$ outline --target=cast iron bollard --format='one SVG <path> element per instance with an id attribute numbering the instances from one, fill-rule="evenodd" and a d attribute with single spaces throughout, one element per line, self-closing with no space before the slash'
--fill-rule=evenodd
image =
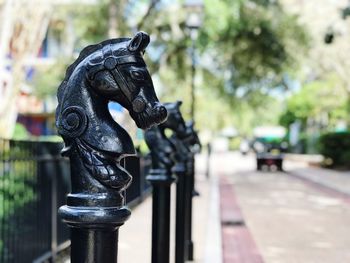
<path id="1" fill-rule="evenodd" d="M 71 263 L 117 263 L 118 229 L 130 217 L 130 210 L 126 207 L 123 192 L 131 182 L 132 177 L 120 164 L 120 160 L 125 156 L 136 155 L 130 135 L 112 119 L 108 109 L 108 101 L 116 101 L 127 109 L 138 127 L 145 129 L 164 120 L 167 114 L 166 109 L 160 105 L 155 94 L 151 78 L 147 70 L 142 54 L 149 43 L 149 37 L 146 33 L 138 32 L 133 39 L 127 38 L 113 39 L 85 48 L 77 59 L 68 69 L 64 80 L 58 90 L 58 106 L 56 112 L 56 124 L 59 133 L 64 139 L 65 147 L 62 151 L 63 155 L 69 156 L 71 163 L 72 192 L 67 196 L 67 205 L 60 208 L 59 212 L 64 221 L 71 227 Z"/>
<path id="2" fill-rule="evenodd" d="M 165 130 L 158 126 L 150 129 L 145 132 L 145 140 L 151 152 L 152 160 L 152 167 L 146 179 L 151 183 L 153 188 L 152 199 L 152 263 L 169 263 L 170 232 L 170 211 L 171 189 L 171 185 L 175 180 L 171 170 L 174 164 L 174 154 L 175 148 L 165 135 L 164 131 Z"/>
<path id="3" fill-rule="evenodd" d="M 186 223 L 187 213 L 186 204 L 189 202 L 185 199 L 190 195 L 186 195 L 185 190 L 189 187 L 185 185 L 189 181 L 185 179 L 188 175 L 187 168 L 188 150 L 183 140 L 189 138 L 188 129 L 180 111 L 181 102 L 174 103 L 166 103 L 165 106 L 168 112 L 168 119 L 158 127 L 164 130 L 167 129 L 174 131 L 173 136 L 171 136 L 170 140 L 176 149 L 175 154 L 176 165 L 173 167 L 173 171 L 177 177 L 176 196 L 176 221 L 175 250 L 175 263 L 183 263 L 187 257 L 186 252 L 185 238 L 186 236 Z"/>
<path id="4" fill-rule="evenodd" d="M 185 238 L 186 260 L 192 261 L 194 258 L 194 247 L 192 239 L 192 199 L 194 196 L 198 196 L 198 192 L 195 189 L 195 154 L 199 152 L 201 148 L 201 144 L 197 133 L 194 128 L 194 123 L 195 122 L 191 121 L 186 124 L 188 137 L 184 141 L 185 144 L 188 150 L 187 156 L 187 168 L 188 176 L 185 177 L 187 181 L 186 187 L 184 194 L 186 195 L 185 202 L 186 200 L 185 208 L 186 206 L 185 233 Z"/>

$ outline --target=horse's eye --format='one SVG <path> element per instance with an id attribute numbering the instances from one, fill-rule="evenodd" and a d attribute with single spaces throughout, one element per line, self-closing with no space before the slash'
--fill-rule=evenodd
<path id="1" fill-rule="evenodd" d="M 142 72 L 140 71 L 135 70 L 131 71 L 131 77 L 136 80 L 144 80 L 144 76 Z"/>

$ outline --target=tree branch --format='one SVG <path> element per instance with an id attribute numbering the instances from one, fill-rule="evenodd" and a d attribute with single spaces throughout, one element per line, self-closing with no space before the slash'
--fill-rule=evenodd
<path id="1" fill-rule="evenodd" d="M 153 9 L 154 9 L 156 5 L 159 1 L 160 0 L 151 0 L 151 1 L 146 12 L 138 23 L 137 26 L 137 28 L 138 30 L 143 27 L 144 23 L 147 18 L 151 13 Z"/>

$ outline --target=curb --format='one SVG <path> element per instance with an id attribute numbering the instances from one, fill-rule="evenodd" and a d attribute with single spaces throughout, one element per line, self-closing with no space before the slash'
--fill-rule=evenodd
<path id="1" fill-rule="evenodd" d="M 208 230 L 206 239 L 204 263 L 223 263 L 222 254 L 222 246 L 221 239 L 222 241 L 221 232 L 220 220 L 219 197 L 219 189 L 217 177 L 213 175 L 210 180 L 210 198 L 209 211 L 208 226 Z"/>

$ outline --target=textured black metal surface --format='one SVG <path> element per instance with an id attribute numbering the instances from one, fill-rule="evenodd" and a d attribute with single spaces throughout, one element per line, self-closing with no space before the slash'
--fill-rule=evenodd
<path id="1" fill-rule="evenodd" d="M 188 260 L 193 260 L 193 244 L 191 232 L 192 232 L 192 199 L 194 191 L 194 154 L 200 150 L 201 146 L 198 135 L 194 128 L 194 122 L 192 121 L 185 123 L 182 117 L 180 110 L 181 103 L 165 104 L 169 114 L 168 120 L 159 126 L 165 129 L 172 127 L 179 127 L 173 134 L 170 139 L 176 149 L 175 159 L 177 160 L 173 170 L 178 177 L 176 195 L 176 221 L 175 254 L 175 263 L 182 263 Z"/>
<path id="2" fill-rule="evenodd" d="M 186 215 L 185 222 L 185 250 L 186 260 L 190 261 L 194 260 L 194 244 L 192 238 L 192 198 L 199 194 L 195 189 L 195 154 L 201 151 L 201 145 L 197 131 L 194 128 L 194 121 L 190 121 L 186 123 L 188 137 L 183 141 L 189 150 L 187 154 L 188 158 L 186 163 L 187 173 L 185 186 L 186 188 L 184 194 L 186 195 L 185 200 L 185 210 L 186 208 L 185 217 Z"/>
<path id="3" fill-rule="evenodd" d="M 174 131 L 169 140 L 175 151 L 174 153 L 175 164 L 172 168 L 172 172 L 177 176 L 176 205 L 176 214 L 175 223 L 176 227 L 175 242 L 175 263 L 185 262 L 186 254 L 185 247 L 185 227 L 186 213 L 187 211 L 185 205 L 186 204 L 185 197 L 186 182 L 187 172 L 186 165 L 189 149 L 183 140 L 189 140 L 188 128 L 181 114 L 180 107 L 182 103 L 180 101 L 173 103 L 166 103 L 165 106 L 168 112 L 168 119 L 158 127 L 163 132 L 168 129 Z"/>
<path id="4" fill-rule="evenodd" d="M 192 121 L 185 123 L 180 110 L 181 101 L 165 104 L 168 114 L 168 119 L 157 127 L 154 127 L 145 133 L 145 140 L 151 151 L 152 161 L 152 169 L 147 178 L 153 184 L 153 211 L 152 234 L 152 263 L 165 263 L 169 262 L 169 240 L 170 208 L 170 184 L 175 180 L 171 177 L 172 171 L 177 177 L 176 204 L 176 216 L 175 259 L 175 263 L 182 263 L 186 260 L 193 260 L 193 244 L 191 232 L 192 230 L 192 199 L 194 191 L 194 154 L 200 151 L 201 147 L 198 135 L 194 128 L 194 122 Z M 168 138 L 165 132 L 167 130 L 172 130 L 172 135 Z"/>
<path id="5" fill-rule="evenodd" d="M 174 157 L 174 153 L 176 149 L 172 142 L 165 136 L 164 130 L 159 127 L 155 126 L 145 132 L 144 137 L 149 149 L 150 149 L 152 160 L 152 170 L 164 170 L 164 172 L 171 174 L 171 170 L 175 162 Z"/>
<path id="6" fill-rule="evenodd" d="M 66 206 L 60 208 L 60 213 L 64 221 L 74 228 L 72 232 L 72 262 L 87 262 L 102 263 L 117 262 L 116 253 L 110 254 L 111 247 L 117 248 L 118 227 L 124 223 L 130 215 L 130 211 L 125 205 L 124 191 L 131 182 L 131 176 L 121 165 L 120 160 L 127 156 L 136 155 L 130 135 L 112 119 L 108 109 L 108 102 L 113 101 L 117 102 L 127 109 L 138 127 L 145 129 L 164 121 L 167 115 L 166 108 L 159 103 L 153 88 L 152 80 L 144 62 L 142 55 L 150 40 L 146 33 L 139 32 L 132 39 L 122 38 L 105 41 L 99 44 L 87 47 L 83 50 L 77 60 L 68 68 L 65 79 L 60 86 L 57 95 L 59 104 L 56 111 L 56 126 L 65 143 L 62 153 L 71 159 L 71 169 L 72 191 L 68 196 Z M 100 233 L 99 231 L 110 231 L 110 233 Z"/>
<path id="7" fill-rule="evenodd" d="M 170 204 L 171 194 L 170 189 L 171 183 L 175 181 L 175 177 L 172 174 L 172 169 L 175 163 L 174 154 L 176 149 L 172 142 L 167 137 L 165 134 L 165 128 L 160 126 L 152 128 L 145 132 L 145 140 L 151 152 L 152 162 L 152 167 L 146 179 L 151 183 L 153 188 L 152 211 L 152 263 L 169 263 L 170 229 Z M 173 114 L 168 114 L 168 121 L 175 120 Z M 175 130 L 178 126 L 174 124 L 169 128 L 175 132 Z M 167 109 L 170 104 L 166 104 Z"/>

